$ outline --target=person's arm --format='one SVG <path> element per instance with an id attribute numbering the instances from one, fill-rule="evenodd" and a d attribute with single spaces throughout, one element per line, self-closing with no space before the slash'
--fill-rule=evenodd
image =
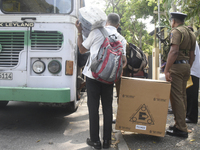
<path id="1" fill-rule="evenodd" d="M 177 58 L 179 50 L 179 45 L 172 44 L 169 52 L 168 55 L 166 66 L 164 71 L 166 80 L 167 81 L 171 82 L 172 80 L 171 75 L 170 77 L 170 72 L 169 71 L 171 67 Z"/>
<path id="2" fill-rule="evenodd" d="M 162 65 L 161 68 L 164 68 L 165 66 L 166 65 Z"/>
<path id="3" fill-rule="evenodd" d="M 77 42 L 79 49 L 80 53 L 83 54 L 88 51 L 82 44 L 83 40 L 82 34 L 82 30 L 81 23 L 77 20 L 75 25 L 76 25 L 78 32 L 78 37 Z"/>

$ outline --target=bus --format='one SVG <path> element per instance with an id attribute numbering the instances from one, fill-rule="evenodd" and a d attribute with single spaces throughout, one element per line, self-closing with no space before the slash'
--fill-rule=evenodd
<path id="1" fill-rule="evenodd" d="M 77 109 L 79 102 L 77 94 L 77 30 L 75 24 L 78 17 L 78 12 L 80 8 L 85 6 L 84 0 L 1 0 L 0 3 L 1 8 L 0 13 L 0 107 L 5 107 L 9 101 L 36 102 L 54 104 L 65 104 L 70 111 L 74 111 Z"/>

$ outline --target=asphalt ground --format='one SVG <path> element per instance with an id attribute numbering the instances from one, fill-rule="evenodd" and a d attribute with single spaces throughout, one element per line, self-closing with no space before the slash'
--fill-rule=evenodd
<path id="1" fill-rule="evenodd" d="M 85 141 L 88 136 L 89 138 L 89 126 L 87 104 L 87 96 L 85 91 L 81 100 L 80 105 L 78 109 L 75 113 L 69 114 L 56 108 L 51 108 L 44 106 L 37 106 L 39 105 L 34 103 L 16 102 L 9 102 L 8 106 L 4 109 L 0 110 L 0 116 L 1 120 L 0 125 L 0 150 L 69 150 L 92 150 L 92 148 L 87 145 Z M 175 137 L 171 137 L 167 135 L 164 138 L 127 132 L 122 132 L 118 130 L 115 130 L 115 124 L 113 124 L 113 129 L 112 144 L 110 150 L 151 150 L 174 149 L 195 150 L 200 149 L 200 121 L 197 125 L 193 124 L 188 124 L 189 129 L 193 129 L 193 132 L 189 134 L 189 138 L 185 139 Z M 116 117 L 117 109 L 118 105 L 117 104 L 116 92 L 114 87 L 113 112 L 114 119 Z M 102 114 L 101 105 L 100 108 L 100 121 L 101 139 L 102 137 L 103 116 Z M 166 128 L 171 124 L 173 124 L 173 115 L 169 114 L 167 118 L 167 123 Z"/>
<path id="2" fill-rule="evenodd" d="M 18 102 L 12 101 L 8 103 L 8 106 L 3 109 L 0 109 L 0 150 L 94 150 L 86 144 L 86 140 L 89 136 L 89 126 L 87 100 L 87 96 L 85 91 L 80 101 L 79 107 L 77 111 L 73 113 L 68 112 L 65 108 L 61 108 L 58 106 L 47 105 L 35 103 L 25 102 Z M 107 150 L 117 150 L 117 146 L 118 142 L 115 137 L 116 133 L 122 133 L 118 131 L 113 133 L 112 140 L 112 146 Z M 99 114 L 100 112 L 100 137 L 102 141 L 103 123 L 103 119 L 102 108 L 100 104 Z"/>

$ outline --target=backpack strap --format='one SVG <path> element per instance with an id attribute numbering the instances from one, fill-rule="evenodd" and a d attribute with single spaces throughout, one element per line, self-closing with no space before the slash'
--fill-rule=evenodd
<path id="1" fill-rule="evenodd" d="M 102 28 L 98 28 L 102 34 L 103 34 L 104 38 L 108 37 L 109 35 L 107 31 L 104 27 L 100 27 Z"/>
<path id="2" fill-rule="evenodd" d="M 104 27 L 100 27 L 102 28 L 98 28 L 103 35 L 105 37 L 103 38 L 110 37 L 112 38 L 112 36 L 115 36 L 115 41 L 116 39 L 119 40 L 121 43 L 124 39 L 124 37 L 123 36 L 119 34 L 118 38 L 114 33 L 113 35 L 109 35 L 107 31 Z"/>
<path id="3" fill-rule="evenodd" d="M 145 61 L 143 56 L 142 62 L 139 69 L 140 70 L 146 65 L 146 61 Z"/>

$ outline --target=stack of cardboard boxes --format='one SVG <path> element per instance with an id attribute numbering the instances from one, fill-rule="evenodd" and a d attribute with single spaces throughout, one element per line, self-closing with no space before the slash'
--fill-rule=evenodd
<path id="1" fill-rule="evenodd" d="M 79 9 L 79 21 L 81 22 L 83 31 L 82 31 L 84 36 L 87 37 L 88 37 L 89 34 L 92 29 L 93 31 L 93 29 L 105 26 L 107 18 L 107 16 L 101 9 L 94 7 L 84 7 Z"/>

